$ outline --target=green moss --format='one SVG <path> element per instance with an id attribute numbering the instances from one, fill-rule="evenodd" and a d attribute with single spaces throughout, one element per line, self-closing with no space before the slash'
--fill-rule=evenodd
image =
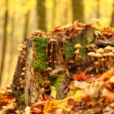
<path id="1" fill-rule="evenodd" d="M 86 37 L 82 36 L 82 37 L 77 39 L 77 43 L 81 44 L 82 46 L 81 50 L 80 48 L 80 53 L 82 56 L 83 58 L 87 53 L 86 46 L 88 43 L 88 39 Z"/>
<path id="2" fill-rule="evenodd" d="M 21 94 L 20 97 L 20 101 L 25 102 L 25 94 Z"/>
<path id="3" fill-rule="evenodd" d="M 20 95 L 19 91 L 16 91 L 16 92 L 17 97 L 21 96 Z"/>
<path id="4" fill-rule="evenodd" d="M 46 47 L 48 44 L 48 38 L 46 38 L 36 37 L 32 39 L 35 41 L 36 41 L 35 44 L 36 50 L 37 48 L 36 55 L 37 57 L 36 58 L 34 62 L 33 61 L 33 66 L 34 70 L 41 72 L 43 72 L 44 69 L 48 67 L 47 64 L 47 60 L 46 51 Z"/>
<path id="5" fill-rule="evenodd" d="M 62 52 L 64 56 L 65 54 L 65 57 L 69 59 L 73 59 L 74 61 L 75 57 L 75 53 L 74 55 L 75 50 L 74 46 L 76 44 L 73 42 L 67 42 L 63 48 L 62 47 Z"/>
<path id="6" fill-rule="evenodd" d="M 59 76 L 56 76 L 56 77 L 50 80 L 52 86 L 53 85 L 55 87 L 56 91 L 56 97 L 59 98 L 58 91 L 59 84 L 63 82 L 64 78 L 59 78 Z"/>

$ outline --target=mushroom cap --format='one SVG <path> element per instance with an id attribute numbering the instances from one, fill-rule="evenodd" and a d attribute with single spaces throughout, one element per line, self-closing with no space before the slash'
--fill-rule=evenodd
<path id="1" fill-rule="evenodd" d="M 81 56 L 81 55 L 79 55 L 78 57 L 80 60 Z"/>
<path id="2" fill-rule="evenodd" d="M 17 50 L 22 52 L 24 50 L 22 48 L 18 48 Z"/>
<path id="3" fill-rule="evenodd" d="M 74 61 L 72 60 L 69 61 L 70 64 L 74 64 Z"/>
<path id="4" fill-rule="evenodd" d="M 4 95 L 8 92 L 4 91 L 1 91 L 0 93 L 3 95 Z"/>
<path id="5" fill-rule="evenodd" d="M 19 81 L 22 81 L 24 79 L 20 78 Z"/>
<path id="6" fill-rule="evenodd" d="M 96 65 L 99 65 L 99 62 L 97 61 L 93 63 Z"/>
<path id="7" fill-rule="evenodd" d="M 20 90 L 20 87 L 17 87 L 17 90 Z"/>
<path id="8" fill-rule="evenodd" d="M 77 44 L 73 47 L 78 49 L 82 48 L 81 44 Z"/>
<path id="9" fill-rule="evenodd" d="M 48 67 L 47 70 L 50 71 L 53 69 L 50 67 Z"/>
<path id="10" fill-rule="evenodd" d="M 104 53 L 103 56 L 107 56 L 107 53 Z"/>
<path id="11" fill-rule="evenodd" d="M 20 74 L 23 76 L 25 76 L 25 73 L 23 72 Z"/>
<path id="12" fill-rule="evenodd" d="M 75 53 L 77 55 L 80 53 L 79 50 L 76 50 Z"/>
<path id="13" fill-rule="evenodd" d="M 6 111 L 8 110 L 8 107 L 6 106 L 2 106 L 2 109 Z"/>
<path id="14" fill-rule="evenodd" d="M 96 52 L 98 53 L 102 53 L 100 54 L 104 53 L 104 49 L 103 48 L 99 48 Z"/>
<path id="15" fill-rule="evenodd" d="M 50 39 L 49 43 L 54 44 L 56 44 L 57 41 L 54 39 Z"/>
<path id="16" fill-rule="evenodd" d="M 26 48 L 28 46 L 24 45 L 23 44 L 23 48 Z"/>
<path id="17" fill-rule="evenodd" d="M 61 41 L 61 42 L 65 42 L 66 41 L 64 37 Z"/>
<path id="18" fill-rule="evenodd" d="M 20 44 L 19 47 L 22 48 L 23 46 L 23 44 Z"/>
<path id="19" fill-rule="evenodd" d="M 11 104 L 8 106 L 8 109 L 13 110 L 15 109 L 15 106 Z"/>
<path id="20" fill-rule="evenodd" d="M 21 85 L 21 88 L 24 88 L 24 85 Z"/>
<path id="21" fill-rule="evenodd" d="M 22 67 L 24 68 L 21 70 L 25 71 L 26 69 L 26 67 Z"/>
<path id="22" fill-rule="evenodd" d="M 110 52 L 106 55 L 109 56 L 114 56 L 113 52 Z"/>
<path id="23" fill-rule="evenodd" d="M 45 90 L 45 88 L 43 88 L 40 90 L 41 94 L 44 94 Z"/>
<path id="24" fill-rule="evenodd" d="M 107 46 L 103 49 L 108 50 L 112 50 L 112 47 L 111 46 Z"/>
<path id="25" fill-rule="evenodd" d="M 10 89 L 6 91 L 9 93 L 13 93 L 14 92 Z"/>
<path id="26" fill-rule="evenodd" d="M 101 57 L 103 56 L 99 53 L 96 53 L 95 57 Z"/>
<path id="27" fill-rule="evenodd" d="M 96 53 L 92 52 L 90 52 L 89 51 L 88 56 L 95 56 Z"/>
<path id="28" fill-rule="evenodd" d="M 105 59 L 103 58 L 101 58 L 101 61 L 105 61 Z"/>

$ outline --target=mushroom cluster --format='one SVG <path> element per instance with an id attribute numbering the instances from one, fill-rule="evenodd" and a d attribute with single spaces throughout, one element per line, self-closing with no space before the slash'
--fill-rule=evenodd
<path id="1" fill-rule="evenodd" d="M 19 82 L 20 80 L 20 88 L 22 88 L 23 90 L 24 86 L 24 82 L 23 78 L 25 77 L 26 69 L 26 63 L 27 49 L 27 41 L 24 41 L 23 44 L 20 44 L 18 50 L 19 52 L 20 50 L 20 61 L 23 67 L 22 70 L 21 74 L 19 74 L 23 77 L 20 77 Z M 17 88 L 18 88 L 18 87 L 17 86 Z M 19 91 L 20 91 L 20 90 L 19 89 Z"/>
<path id="2" fill-rule="evenodd" d="M 98 48 L 100 49 L 96 50 L 96 54 L 95 52 L 89 52 L 88 55 L 89 57 L 90 55 L 93 62 L 96 69 L 97 74 L 100 70 L 106 71 L 104 70 L 109 69 L 112 67 L 113 67 L 114 57 L 114 47 L 108 46 L 103 49 L 104 48 Z"/>
<path id="3" fill-rule="evenodd" d="M 81 59 L 81 55 L 79 55 L 80 53 L 80 49 L 82 48 L 81 44 L 77 44 L 73 47 L 78 50 L 75 51 L 76 57 L 76 61 L 80 60 Z"/>

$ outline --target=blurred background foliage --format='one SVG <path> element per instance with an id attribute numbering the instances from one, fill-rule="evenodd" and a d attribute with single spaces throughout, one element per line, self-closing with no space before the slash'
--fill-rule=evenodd
<path id="1" fill-rule="evenodd" d="M 39 29 L 39 30 L 48 31 L 53 30 L 56 26 L 72 24 L 75 20 L 79 20 L 84 23 L 89 24 L 93 23 L 101 27 L 114 27 L 114 0 L 0 0 L 0 10 L 1 8 L 0 17 L 0 83 L 2 83 L 1 87 L 7 84 L 11 83 L 16 67 L 17 60 L 19 54 L 17 50 L 18 46 L 24 39 L 29 37 L 32 32 Z M 103 21 L 97 22 L 93 22 L 89 19 L 93 19 L 93 18 L 97 19 L 101 19 Z"/>

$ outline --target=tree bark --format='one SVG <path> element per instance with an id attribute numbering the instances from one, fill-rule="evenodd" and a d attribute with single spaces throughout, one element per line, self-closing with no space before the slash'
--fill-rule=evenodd
<path id="1" fill-rule="evenodd" d="M 111 23 L 111 27 L 114 27 L 114 0 L 113 0 L 113 4 L 112 13 Z"/>
<path id="2" fill-rule="evenodd" d="M 7 37 L 7 28 L 8 18 L 7 20 L 8 16 L 8 0 L 6 0 L 5 4 L 6 2 L 6 8 L 4 20 L 4 31 L 3 44 L 2 57 L 1 63 L 0 76 L 0 84 L 1 86 L 1 82 L 3 71 L 4 66 L 5 54 L 6 49 Z"/>
<path id="3" fill-rule="evenodd" d="M 97 0 L 97 19 L 100 19 L 100 0 Z M 97 21 L 98 26 L 99 26 L 99 22 Z"/>
<path id="4" fill-rule="evenodd" d="M 46 15 L 45 4 L 45 0 L 37 0 L 37 18 L 38 22 L 37 20 L 38 24 L 38 27 L 37 28 L 43 31 L 46 31 Z"/>
<path id="5" fill-rule="evenodd" d="M 84 5 L 83 0 L 72 0 L 72 4 L 73 12 L 73 23 L 74 21 L 79 19 L 81 21 L 79 22 L 84 22 Z"/>

